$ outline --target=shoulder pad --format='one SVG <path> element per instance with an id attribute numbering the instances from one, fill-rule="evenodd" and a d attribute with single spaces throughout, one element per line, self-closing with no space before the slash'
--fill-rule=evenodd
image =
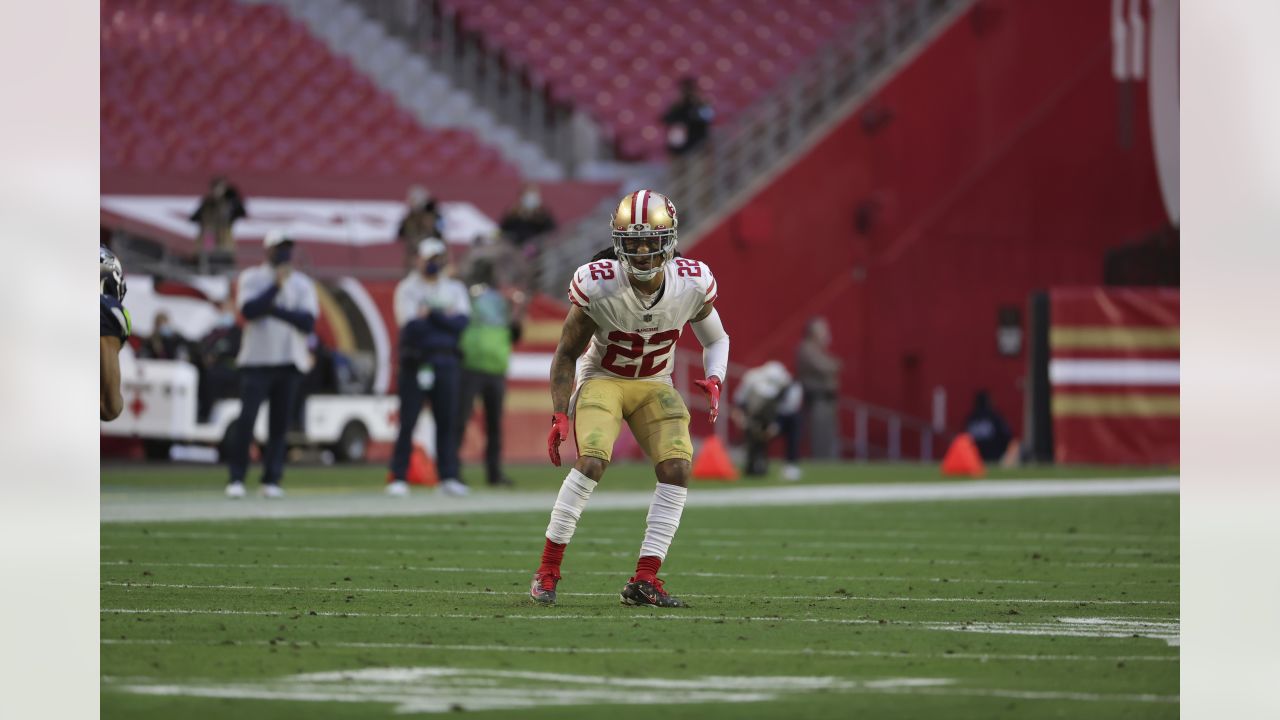
<path id="1" fill-rule="evenodd" d="M 682 257 L 672 260 L 677 277 L 686 278 L 703 294 L 704 303 L 714 302 L 717 296 L 717 287 L 715 279 L 708 265 L 700 261 Z"/>
<path id="2" fill-rule="evenodd" d="M 614 260 L 601 260 L 588 263 L 581 266 L 576 270 L 570 282 L 568 290 L 568 298 L 574 304 L 585 309 L 589 307 L 593 299 L 597 299 L 608 293 L 610 287 L 616 284 L 622 273 L 621 264 Z"/>
<path id="3" fill-rule="evenodd" d="M 115 298 L 105 295 L 100 295 L 100 336 L 120 338 L 122 342 L 128 339 L 132 333 L 131 317 L 127 309 Z"/>
<path id="4" fill-rule="evenodd" d="M 699 287 L 704 291 L 704 302 L 709 303 L 714 303 L 718 295 L 718 289 L 715 277 L 707 264 L 700 261 L 696 261 L 702 271 L 701 276 L 695 278 Z"/>

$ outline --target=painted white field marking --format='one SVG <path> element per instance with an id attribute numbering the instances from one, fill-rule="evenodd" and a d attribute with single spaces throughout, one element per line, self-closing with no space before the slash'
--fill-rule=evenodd
<path id="1" fill-rule="evenodd" d="M 713 653 L 794 656 L 912 659 L 919 658 L 988 661 L 1073 662 L 1180 662 L 1180 655 L 1109 655 L 1105 656 L 980 653 L 922 653 L 850 650 L 753 648 L 719 648 L 703 647 L 682 649 L 677 653 L 676 649 L 657 647 L 624 647 L 612 648 L 584 647 L 441 644 L 373 642 L 326 642 L 315 645 L 322 648 L 336 647 L 358 649 L 399 649 L 459 652 L 515 652 L 539 654 L 664 654 Z M 226 640 L 206 641 L 193 641 L 162 639 L 120 639 L 102 638 L 99 643 L 106 645 L 170 645 L 219 646 L 227 644 Z M 270 641 L 244 639 L 230 641 L 236 645 L 269 645 Z M 299 643 L 309 646 L 310 640 L 294 640 Z"/>
<path id="2" fill-rule="evenodd" d="M 208 530 L 172 532 L 148 530 L 147 535 L 162 537 L 277 537 L 294 529 L 340 531 L 368 536 L 420 541 L 424 536 L 481 534 L 487 536 L 522 538 L 541 534 L 545 529 L 545 522 L 498 525 L 472 523 L 464 521 L 423 518 L 412 523 L 400 522 L 392 524 L 363 522 L 359 519 L 332 521 L 292 520 L 286 530 L 258 523 L 249 526 L 254 531 L 246 531 L 244 526 L 232 526 L 221 532 L 215 526 Z M 942 542 L 967 529 L 925 530 L 838 528 L 824 529 L 771 527 L 731 528 L 708 528 L 693 526 L 681 529 L 681 536 L 693 536 L 702 541 L 703 537 L 754 538 L 764 535 L 801 538 L 809 536 L 843 541 L 863 537 L 896 539 L 896 548 L 915 542 Z M 1114 534 L 1011 532 L 984 528 L 983 534 L 1004 540 L 1071 543 L 1063 547 L 1099 544 L 1110 546 L 1125 543 L 1178 545 L 1179 541 L 1176 531 L 1168 534 Z M 632 541 L 638 530 L 632 528 L 595 527 L 590 530 L 590 536 L 613 541 Z M 138 534 L 138 529 L 126 526 L 108 525 L 103 528 L 103 535 L 121 535 Z M 1131 548 L 1136 551 L 1147 552 L 1152 548 Z M 1016 547 L 1027 547 L 1029 543 L 1021 542 Z"/>
<path id="3" fill-rule="evenodd" d="M 952 679 L 908 677 L 857 679 L 823 676 L 707 676 L 691 678 L 622 678 L 597 675 L 436 667 L 398 667 L 307 673 L 276 679 L 231 683 L 208 681 L 168 682 L 150 678 L 103 678 L 111 689 L 147 695 L 329 702 L 375 702 L 393 704 L 399 714 L 446 712 L 452 710 L 522 709 L 540 706 L 757 702 L 781 699 L 794 694 L 814 692 L 913 694 L 917 693 L 1007 697 L 1030 700 L 1065 700 L 1085 702 L 1176 703 L 1179 697 L 1150 694 L 1118 694 L 955 687 Z"/>
<path id="4" fill-rule="evenodd" d="M 921 688 L 905 694 L 983 697 L 995 697 L 1012 699 L 1095 702 L 1169 703 L 1180 703 L 1180 695 L 1138 694 L 1111 694 L 1055 691 L 1036 691 L 978 688 L 959 688 L 939 690 L 928 688 Z M 890 694 L 904 694 L 895 690 L 884 690 Z"/>
<path id="5" fill-rule="evenodd" d="M 1028 544 L 1018 545 L 995 545 L 991 544 L 973 545 L 950 543 L 931 543 L 911 542 L 901 543 L 879 542 L 832 542 L 786 541 L 782 544 L 786 547 L 811 548 L 866 549 L 919 549 L 991 552 L 1009 552 L 1028 553 L 1035 552 L 1099 554 L 1106 555 L 1133 555 L 1146 556 L 1159 552 L 1144 548 L 1105 548 L 1056 546 L 1047 547 Z M 716 540 L 697 540 L 698 544 L 731 547 L 759 547 L 760 541 Z"/>
<path id="6" fill-rule="evenodd" d="M 527 559 L 536 557 L 536 550 L 490 550 L 472 549 L 408 550 L 401 548 L 374 549 L 369 548 L 296 546 L 256 546 L 258 550 L 277 552 L 298 552 L 336 554 L 378 555 L 392 557 L 421 558 L 448 557 L 458 555 L 481 555 L 487 557 L 518 557 Z M 991 560 L 851 556 L 845 557 L 788 555 L 769 559 L 774 561 L 793 562 L 818 562 L 830 565 L 833 561 L 884 564 L 975 565 L 991 565 Z M 1044 561 L 1047 566 L 1058 567 L 1169 569 L 1181 568 L 1179 563 L 1140 562 L 1091 562 L 1055 561 Z M 753 555 L 699 555 L 699 561 L 726 561 L 756 564 L 761 560 Z M 574 555 L 582 555 L 635 558 L 635 551 L 603 551 L 575 546 Z M 100 544 L 102 550 L 143 551 L 155 549 L 151 544 Z M 1014 559 L 1004 559 L 998 561 L 1007 562 Z"/>
<path id="7" fill-rule="evenodd" d="M 1011 552 L 1022 553 L 1041 552 L 1068 555 L 1072 553 L 1108 555 L 1129 555 L 1146 556 L 1169 553 L 1143 548 L 1117 547 L 1102 548 L 1070 546 L 1005 545 L 993 544 L 973 545 L 950 543 L 896 542 L 855 542 L 827 541 L 815 542 L 790 540 L 783 543 L 784 547 L 820 549 L 835 549 L 944 550 L 964 552 Z M 214 539 L 243 546 L 254 547 L 257 542 L 282 540 L 282 531 L 254 534 L 237 530 L 224 533 L 197 531 L 185 532 L 151 531 L 147 536 L 151 538 L 200 540 Z M 684 544 L 727 547 L 760 547 L 760 541 L 732 540 L 712 540 L 688 537 Z M 420 542 L 423 538 L 417 535 L 377 533 L 362 538 L 362 542 L 373 540 L 381 542 Z M 626 539 L 599 537 L 589 537 L 578 540 L 579 544 L 632 546 L 637 544 L 634 537 Z M 509 544 L 518 538 L 528 538 L 537 536 L 523 533 L 509 539 L 485 538 L 468 538 L 465 542 L 469 545 L 491 543 Z"/>
<path id="8" fill-rule="evenodd" d="M 376 491 L 364 494 L 293 497 L 286 502 L 228 502 L 222 497 L 192 498 L 190 493 L 155 493 L 150 497 L 133 495 L 125 497 L 103 496 L 99 518 L 103 523 L 148 521 L 237 520 L 256 518 L 377 517 L 519 512 L 548 512 L 557 494 L 551 491 L 509 494 L 478 493 L 466 498 L 444 498 L 423 494 L 402 498 L 388 498 Z M 688 508 L 717 507 L 820 505 L 850 503 L 919 502 L 1175 494 L 1179 492 L 1178 477 L 1078 480 L 1012 480 L 964 482 L 807 485 L 791 487 L 741 488 L 691 493 Z M 592 498 L 592 509 L 648 509 L 653 492 L 616 491 L 601 493 Z"/>
<path id="9" fill-rule="evenodd" d="M 863 528 L 838 528 L 824 529 L 769 527 L 735 528 L 706 528 L 694 526 L 680 529 L 681 535 L 720 535 L 732 537 L 757 537 L 761 535 L 836 537 L 878 537 L 912 539 L 947 539 L 963 529 L 957 528 L 942 530 L 914 530 Z M 1113 543 L 1147 543 L 1178 544 L 1180 541 L 1176 531 L 1162 534 L 1107 534 L 1068 532 L 1004 532 L 997 529 L 984 529 L 984 533 L 1001 538 L 1050 541 L 1071 541 Z M 490 534 L 510 534 L 522 537 L 543 532 L 545 528 L 545 521 L 527 524 L 492 525 L 471 523 L 467 521 L 424 519 L 413 524 L 399 522 L 390 526 L 398 532 L 424 533 L 479 532 Z M 366 523 L 359 520 L 315 521 L 302 519 L 291 522 L 291 527 L 310 529 L 359 531 L 364 533 L 388 530 L 388 524 Z M 616 533 L 631 537 L 636 534 L 636 530 L 595 527 L 590 530 L 591 535 Z M 103 532 L 120 531 L 125 529 L 108 525 Z"/>
<path id="10" fill-rule="evenodd" d="M 939 624 L 939 629 L 999 634 L 1086 637 L 1107 637 L 1114 638 L 1141 637 L 1163 640 L 1170 646 L 1178 646 L 1180 642 L 1180 624 L 1178 620 L 1160 621 L 1148 621 L 1129 618 L 1065 618 L 1057 618 L 1057 623 L 993 623 Z"/>
<path id="11" fill-rule="evenodd" d="M 800 575 L 788 573 L 762 574 L 682 571 L 678 575 L 693 577 L 780 580 L 786 581 L 893 582 L 920 582 L 954 584 L 977 583 L 993 585 L 1090 585 L 1157 587 L 1178 587 L 1180 582 L 1090 581 L 1072 581 L 963 577 L 938 577 L 904 576 Z M 244 569 L 308 569 L 376 571 L 424 572 L 514 575 L 521 576 L 530 574 L 529 568 L 494 568 L 394 565 L 373 565 L 349 563 L 309 564 L 267 563 L 194 563 L 131 561 L 101 561 L 99 565 L 142 568 L 159 567 Z M 619 577 L 626 574 L 613 571 L 574 571 L 572 575 L 608 576 Z"/>
<path id="12" fill-rule="evenodd" d="M 100 614 L 114 614 L 237 615 L 263 617 L 298 617 L 307 616 L 371 618 L 441 618 L 475 620 L 588 621 L 612 621 L 633 622 L 639 618 L 661 621 L 693 621 L 832 624 L 837 625 L 873 625 L 904 629 L 917 629 L 931 631 L 958 631 L 987 634 L 1035 635 L 1067 637 L 1122 638 L 1140 637 L 1163 640 L 1170 646 L 1178 645 L 1178 621 L 1140 618 L 1116 618 L 1113 625 L 1073 624 L 1065 621 L 1071 618 L 1057 618 L 1058 622 L 1000 623 L 996 622 L 966 623 L 931 621 L 885 621 L 863 618 L 818 618 L 803 616 L 753 616 L 691 615 L 683 613 L 659 613 L 646 609 L 619 615 L 563 614 L 551 612 L 535 614 L 507 613 L 378 613 L 299 610 L 295 611 L 251 611 L 212 609 L 142 609 L 102 608 Z"/>
<path id="13" fill-rule="evenodd" d="M 101 586 L 137 589 L 161 588 L 166 589 L 232 590 L 287 592 L 322 592 L 469 595 L 524 596 L 526 591 L 464 590 L 433 588 L 397 588 L 342 586 L 324 586 L 320 587 L 161 583 L 143 583 L 104 581 Z M 835 601 L 900 602 L 944 602 L 967 603 L 1102 605 L 1177 605 L 1179 601 L 1155 600 L 1114 600 L 948 597 L 870 596 L 838 594 L 821 595 L 758 595 L 753 598 L 763 600 Z M 715 599 L 738 598 L 738 595 L 682 593 L 683 597 Z M 573 595 L 592 597 L 612 597 L 618 594 L 613 592 L 574 592 Z"/>
<path id="14" fill-rule="evenodd" d="M 691 678 L 626 678 L 598 675 L 439 667 L 397 667 L 308 673 L 275 679 L 232 683 L 197 681 L 180 684 L 145 678 L 103 678 L 112 687 L 132 693 L 168 696 L 178 695 L 203 697 L 384 703 L 396 705 L 396 713 L 431 713 L 463 710 L 519 709 L 546 706 L 585 705 L 727 703 L 768 701 L 804 692 L 870 692 L 944 686 L 954 681 L 942 678 L 880 678 L 861 680 L 822 676 L 707 676 Z"/>

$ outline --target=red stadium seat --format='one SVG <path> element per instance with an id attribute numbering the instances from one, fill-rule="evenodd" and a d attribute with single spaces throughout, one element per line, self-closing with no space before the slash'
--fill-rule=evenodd
<path id="1" fill-rule="evenodd" d="M 156 171 L 258 171 L 340 172 L 344 174 L 416 174 L 442 165 L 431 151 L 447 147 L 447 153 L 485 158 L 482 163 L 458 163 L 457 172 L 517 176 L 517 170 L 469 132 L 424 128 L 392 99 L 280 9 L 269 5 L 244 5 L 228 0 L 103 0 L 100 7 L 102 167 Z M 415 153 L 402 153 L 399 148 L 416 148 Z"/>
<path id="2" fill-rule="evenodd" d="M 561 0 L 441 0 L 444 8 L 458 13 L 464 27 L 483 36 L 488 45 L 529 66 L 530 73 L 547 80 L 552 99 L 582 105 L 609 133 L 618 136 L 624 156 L 637 159 L 661 156 L 664 145 L 663 133 L 655 131 L 633 140 L 635 129 L 645 125 L 677 98 L 674 79 L 688 74 L 714 82 L 704 83 L 704 93 L 715 108 L 720 122 L 727 120 L 775 87 L 801 60 L 835 38 L 873 4 L 870 0 L 793 0 L 783 3 L 760 0 L 648 0 L 642 6 L 594 0 L 565 3 Z M 640 101 L 619 102 L 618 95 L 623 88 L 646 88 Z M 650 97 L 658 77 L 668 78 L 656 103 Z M 624 112 L 644 115 L 643 122 L 621 120 Z"/>

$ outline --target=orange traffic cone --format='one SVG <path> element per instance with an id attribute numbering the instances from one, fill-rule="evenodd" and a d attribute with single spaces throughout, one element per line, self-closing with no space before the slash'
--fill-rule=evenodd
<path id="1" fill-rule="evenodd" d="M 943 476 L 950 477 L 969 477 L 976 478 L 985 476 L 985 468 L 978 452 L 977 448 L 970 435 L 966 433 L 961 433 L 954 439 L 943 458 L 941 468 Z"/>
<path id="2" fill-rule="evenodd" d="M 409 484 L 431 486 L 436 486 L 439 480 L 435 464 L 421 444 L 414 442 L 405 479 Z M 395 479 L 392 473 L 388 472 L 386 482 L 390 483 Z"/>
<path id="3" fill-rule="evenodd" d="M 705 440 L 693 463 L 692 472 L 694 478 L 704 480 L 735 481 L 739 479 L 739 474 L 732 464 L 725 448 L 718 436 L 712 435 Z"/>
<path id="4" fill-rule="evenodd" d="M 436 486 L 439 480 L 435 464 L 420 444 L 415 443 L 411 455 L 406 480 L 409 484 L 431 486 Z"/>

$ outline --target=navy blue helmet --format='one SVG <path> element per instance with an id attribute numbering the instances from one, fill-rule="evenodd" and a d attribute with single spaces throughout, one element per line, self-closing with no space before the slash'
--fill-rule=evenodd
<path id="1" fill-rule="evenodd" d="M 122 264 L 112 251 L 105 247 L 100 245 L 100 293 L 119 301 L 123 301 L 126 293 L 126 284 L 124 280 Z"/>

